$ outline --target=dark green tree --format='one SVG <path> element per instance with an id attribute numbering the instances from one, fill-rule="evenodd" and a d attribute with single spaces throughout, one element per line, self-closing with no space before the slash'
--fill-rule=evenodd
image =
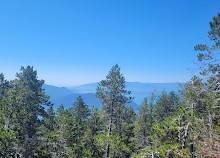
<path id="1" fill-rule="evenodd" d="M 137 150 L 141 150 L 151 145 L 151 141 L 150 137 L 152 134 L 151 128 L 153 123 L 153 116 L 154 100 L 154 92 L 152 92 L 152 94 L 149 100 L 149 102 L 145 97 L 139 109 L 138 118 L 137 116 L 138 121 L 136 125 L 135 132 L 136 144 L 136 148 Z"/>
<path id="2" fill-rule="evenodd" d="M 70 148 L 71 148 L 71 152 L 72 156 L 78 157 L 82 157 L 83 155 L 83 145 L 82 143 L 84 135 L 86 130 L 88 117 L 90 116 L 90 111 L 88 107 L 88 105 L 86 105 L 81 97 L 82 96 L 79 96 L 76 101 L 73 105 L 73 107 L 69 108 L 67 111 L 69 116 L 68 117 L 67 134 L 66 132 L 67 138 L 67 143 Z"/>
<path id="3" fill-rule="evenodd" d="M 102 110 L 103 118 L 103 122 L 106 122 L 106 127 L 107 127 L 106 131 L 107 139 L 109 136 L 109 138 L 113 135 L 119 135 L 119 138 L 121 138 L 122 127 L 123 119 L 122 120 L 123 115 L 124 105 L 129 102 L 130 102 L 131 98 L 128 98 L 126 95 L 130 93 L 125 89 L 125 79 L 121 73 L 120 70 L 119 66 L 116 64 L 117 65 L 113 66 L 109 73 L 106 77 L 106 80 L 102 80 L 99 84 L 97 88 L 96 95 L 98 99 L 100 99 L 101 102 L 103 106 Z M 105 156 L 106 158 L 110 157 L 110 155 L 115 151 L 111 151 L 109 141 L 107 141 L 106 145 Z"/>
<path id="4" fill-rule="evenodd" d="M 124 116 L 123 126 L 122 129 L 123 129 L 122 132 L 122 140 L 123 142 L 128 148 L 129 149 L 128 152 L 125 152 L 123 153 L 125 157 L 130 157 L 135 150 L 135 128 L 136 114 L 133 108 L 131 106 L 128 108 L 126 108 Z"/>
<path id="5" fill-rule="evenodd" d="M 15 155 L 15 149 L 14 151 L 15 144 L 17 141 L 18 140 L 14 139 L 17 133 L 13 123 L 14 121 L 14 107 L 11 103 L 15 102 L 15 98 L 14 96 L 10 96 L 8 95 L 9 87 L 9 82 L 5 80 L 4 75 L 2 74 L 0 74 L 0 157 L 11 157 Z"/>
<path id="6" fill-rule="evenodd" d="M 3 74 L 1 72 L 0 75 L 0 102 L 1 100 L 4 96 L 8 89 L 10 88 L 9 83 L 6 79 L 5 81 L 5 78 Z"/>
<path id="7" fill-rule="evenodd" d="M 210 40 L 213 45 L 209 46 L 205 44 L 200 44 L 195 46 L 195 50 L 200 52 L 197 57 L 198 57 L 199 64 L 202 71 L 201 72 L 202 75 L 208 75 L 210 72 L 215 74 L 216 72 L 219 73 L 220 57 L 219 58 L 220 52 L 219 53 L 220 43 L 220 13 L 218 13 L 218 15 L 213 17 L 213 21 L 210 21 L 209 26 L 210 24 L 210 31 L 208 32 L 208 36 Z"/>
<path id="8" fill-rule="evenodd" d="M 39 116 L 44 117 L 45 113 L 44 109 L 44 105 L 50 105 L 50 102 L 48 101 L 49 97 L 45 95 L 42 85 L 44 84 L 44 80 L 37 80 L 37 72 L 33 70 L 33 67 L 27 66 L 26 68 L 22 67 L 21 72 L 16 74 L 16 79 L 10 82 L 9 87 L 10 87 L 7 91 L 1 91 L 1 95 L 5 96 L 4 106 L 1 106 L 3 111 L 4 119 L 4 124 L 10 127 L 10 133 L 12 130 L 14 134 L 15 132 L 14 139 L 13 149 L 16 156 L 25 157 L 32 157 L 38 148 L 34 147 L 41 143 L 37 138 L 36 134 L 41 123 Z M 2 74 L 1 77 L 1 85 L 2 89 L 8 89 L 5 87 L 8 87 L 5 81 L 2 80 Z"/>
<path id="9" fill-rule="evenodd" d="M 96 158 L 103 157 L 103 151 L 96 145 L 96 141 L 95 141 L 97 136 L 102 133 L 103 127 L 101 119 L 101 114 L 97 107 L 93 106 L 92 105 L 91 113 L 91 117 L 88 119 L 87 124 L 87 128 L 84 135 L 82 142 L 83 147 L 83 151 L 84 157 L 92 157 Z"/>
<path id="10" fill-rule="evenodd" d="M 164 91 L 163 91 L 158 100 L 157 101 L 157 102 L 154 109 L 154 117 L 155 117 L 157 121 L 162 122 L 163 122 L 166 117 L 172 116 L 177 114 L 178 110 L 179 103 L 179 99 L 175 93 L 174 92 L 170 92 L 169 95 Z"/>
<path id="11" fill-rule="evenodd" d="M 67 111 L 68 110 L 65 110 L 63 105 L 61 104 L 58 108 L 56 112 L 55 113 L 54 122 L 55 120 L 55 125 L 54 130 L 51 134 L 51 138 L 50 140 L 52 144 L 49 151 L 52 157 L 62 157 L 66 158 L 70 157 L 70 153 L 69 151 L 71 150 L 67 144 L 68 139 L 66 135 L 67 135 L 68 129 L 67 131 L 68 125 L 68 121 L 69 115 Z"/>

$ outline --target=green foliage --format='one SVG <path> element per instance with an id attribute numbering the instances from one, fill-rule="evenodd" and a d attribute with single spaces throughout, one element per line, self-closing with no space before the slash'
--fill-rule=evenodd
<path id="1" fill-rule="evenodd" d="M 135 150 L 135 128 L 136 114 L 133 108 L 131 107 L 127 108 L 126 108 L 124 116 L 124 121 L 122 127 L 122 134 L 121 138 L 123 143 L 126 145 L 129 150 L 126 151 L 128 152 L 124 152 L 124 156 L 127 157 L 129 157 Z"/>
<path id="2" fill-rule="evenodd" d="M 138 121 L 135 128 L 135 139 L 136 149 L 143 149 L 150 145 L 151 145 L 151 141 L 150 136 L 152 135 L 152 131 L 151 129 L 153 122 L 153 117 L 154 99 L 154 92 L 153 92 L 149 102 L 148 102 L 146 97 L 141 104 L 140 108 L 139 109 L 138 118 L 137 116 Z"/>
<path id="3" fill-rule="evenodd" d="M 107 127 L 106 132 L 106 137 L 112 137 L 108 139 L 104 137 L 107 141 L 104 141 L 107 143 L 105 153 L 106 151 L 106 157 L 109 157 L 115 150 L 111 151 L 112 147 L 109 140 L 115 140 L 113 136 L 119 136 L 120 138 L 120 144 L 123 145 L 122 139 L 123 139 L 122 131 L 124 122 L 125 121 L 124 116 L 126 108 L 125 109 L 125 104 L 131 101 L 132 98 L 126 96 L 131 93 L 125 89 L 125 79 L 121 73 L 120 70 L 119 66 L 116 64 L 117 65 L 113 66 L 109 73 L 106 77 L 106 80 L 102 80 L 99 84 L 97 88 L 96 95 L 98 99 L 100 99 L 101 102 L 103 106 L 102 111 L 102 116 L 104 124 Z M 122 153 L 120 152 L 125 151 L 127 150 L 122 150 L 126 147 L 122 147 L 124 148 L 119 152 Z"/>
<path id="4" fill-rule="evenodd" d="M 1 85 L 1 98 L 0 103 L 1 107 L 0 112 L 1 118 L 0 123 L 1 131 L 3 138 L 1 139 L 7 140 L 6 146 L 7 146 L 7 150 L 11 152 L 11 155 L 15 155 L 14 154 L 26 157 L 34 156 L 34 151 L 35 153 L 37 149 L 33 146 L 38 146 L 37 134 L 36 134 L 40 125 L 40 121 L 39 116 L 44 117 L 45 113 L 43 105 L 50 105 L 50 102 L 48 101 L 49 97 L 44 94 L 42 87 L 44 80 L 37 80 L 37 72 L 32 69 L 34 68 L 29 66 L 25 68 L 21 67 L 21 72 L 16 75 L 16 79 L 9 82 L 5 81 L 3 75 L 0 75 Z"/>
<path id="5" fill-rule="evenodd" d="M 169 96 L 164 90 L 161 95 L 157 101 L 157 102 L 154 108 L 154 116 L 156 119 L 158 121 L 162 123 L 166 117 L 172 116 L 177 114 L 179 105 L 179 98 L 173 91 L 169 93 Z"/>
<path id="6" fill-rule="evenodd" d="M 105 151 L 106 149 L 106 147 L 109 143 L 110 151 L 111 151 L 109 155 L 109 157 L 115 157 L 113 158 L 120 157 L 124 158 L 126 157 L 126 153 L 130 153 L 131 152 L 128 146 L 122 141 L 120 136 L 118 135 L 112 135 L 108 136 L 104 133 L 102 134 L 101 134 L 96 137 L 95 136 L 95 141 L 98 147 Z"/>
<path id="7" fill-rule="evenodd" d="M 207 33 L 209 34 L 208 36 L 210 40 L 213 44 L 212 46 L 208 46 L 205 44 L 200 44 L 195 46 L 195 50 L 202 52 L 197 55 L 198 59 L 199 63 L 200 61 L 201 74 L 204 75 L 208 75 L 210 72 L 214 74 L 215 73 L 219 71 L 219 59 L 220 61 L 219 54 L 220 38 L 220 13 L 218 13 L 218 15 L 213 17 L 213 21 L 212 21 L 209 23 L 210 27 L 210 31 Z"/>
<path id="8" fill-rule="evenodd" d="M 84 155 L 87 157 L 102 157 L 103 155 L 103 151 L 99 148 L 98 147 L 95 142 L 95 137 L 97 137 L 101 132 L 103 128 L 101 120 L 101 116 L 100 111 L 98 111 L 97 107 L 93 106 L 91 110 L 91 116 L 88 120 L 87 125 L 87 131 L 86 129 L 85 134 L 82 141 L 84 149 L 83 150 Z"/>

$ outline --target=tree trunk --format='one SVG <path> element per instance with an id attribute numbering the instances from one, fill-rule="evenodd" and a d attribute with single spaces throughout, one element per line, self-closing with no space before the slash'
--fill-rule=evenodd
<path id="1" fill-rule="evenodd" d="M 191 158 L 195 158 L 194 149 L 194 144 L 192 139 L 190 145 L 190 150 Z"/>
<path id="2" fill-rule="evenodd" d="M 108 128 L 108 133 L 107 135 L 109 138 L 111 131 L 112 117 L 110 117 Z M 109 142 L 107 142 L 106 153 L 106 158 L 109 158 L 110 151 Z"/>
<path id="3" fill-rule="evenodd" d="M 108 131 L 107 136 L 109 137 L 111 133 L 111 128 L 113 120 L 113 103 L 112 101 L 111 108 L 111 113 L 109 122 L 108 127 Z M 109 142 L 107 142 L 106 153 L 106 158 L 109 158 L 110 153 L 110 149 Z"/>
<path id="4" fill-rule="evenodd" d="M 189 130 L 189 125 L 191 124 L 188 123 L 185 130 L 184 134 L 182 138 L 182 148 L 183 150 L 186 146 L 186 141 Z"/>
<path id="5" fill-rule="evenodd" d="M 181 129 L 181 116 L 179 116 L 179 131 L 178 129 L 179 135 L 179 144 L 181 145 L 182 138 L 180 137 L 182 137 L 181 134 L 182 136 Z"/>
<path id="6" fill-rule="evenodd" d="M 155 158 L 155 154 L 156 153 L 152 152 L 152 158 Z"/>
<path id="7" fill-rule="evenodd" d="M 209 136 L 212 144 L 213 142 L 213 137 L 212 130 L 213 126 L 212 123 L 212 119 L 210 111 L 208 111 L 209 121 Z"/>

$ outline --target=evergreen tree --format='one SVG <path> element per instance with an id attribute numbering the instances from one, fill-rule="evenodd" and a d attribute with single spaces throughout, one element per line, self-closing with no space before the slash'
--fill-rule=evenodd
<path id="1" fill-rule="evenodd" d="M 34 68 L 29 66 L 25 68 L 21 67 L 21 72 L 16 75 L 17 78 L 9 83 L 3 80 L 2 74 L 1 76 L 1 98 L 4 100 L 1 100 L 1 113 L 3 120 L 1 121 L 3 126 L 8 126 L 2 130 L 7 129 L 6 133 L 13 137 L 13 152 L 12 152 L 15 156 L 26 157 L 32 157 L 37 149 L 34 147 L 40 144 L 36 134 L 40 125 L 40 121 L 39 116 L 43 117 L 45 113 L 43 105 L 50 105 L 50 102 L 48 101 L 49 97 L 45 95 L 42 86 L 44 82 L 43 80 L 37 80 L 37 72 L 32 69 Z"/>
<path id="2" fill-rule="evenodd" d="M 210 40 L 210 43 L 214 44 L 211 46 L 209 46 L 205 44 L 200 44 L 195 46 L 195 50 L 200 52 L 197 57 L 198 57 L 199 65 L 201 69 L 201 74 L 204 75 L 209 75 L 211 71 L 212 74 L 219 73 L 219 67 L 220 63 L 219 62 L 220 58 L 219 57 L 220 39 L 220 13 L 218 13 L 218 15 L 213 17 L 213 21 L 210 21 L 209 26 L 210 24 L 210 31 L 208 32 L 208 36 Z"/>
<path id="3" fill-rule="evenodd" d="M 17 79 L 13 80 L 12 82 L 14 94 L 16 97 L 16 102 L 14 103 L 17 107 L 16 111 L 19 116 L 17 116 L 16 125 L 17 123 L 18 129 L 18 135 L 16 136 L 19 141 L 16 148 L 16 153 L 22 156 L 27 157 L 32 157 L 30 156 L 34 153 L 33 151 L 37 148 L 33 147 L 39 142 L 36 139 L 36 133 L 40 124 L 39 116 L 45 116 L 45 114 L 44 107 L 41 105 L 50 105 L 50 104 L 49 100 L 48 102 L 49 96 L 46 96 L 44 92 L 42 87 L 45 81 L 41 80 L 37 80 L 37 72 L 33 70 L 33 67 L 27 66 L 26 68 L 22 67 L 21 72 L 16 75 Z"/>
<path id="4" fill-rule="evenodd" d="M 98 108 L 94 106 L 92 106 L 91 112 L 91 116 L 88 120 L 87 125 L 87 130 L 86 130 L 82 141 L 84 157 L 92 157 L 96 158 L 103 157 L 103 152 L 96 144 L 96 137 L 100 134 L 103 129 L 103 125 L 102 124 L 100 111 L 98 111 Z"/>
<path id="5" fill-rule="evenodd" d="M 199 92 L 205 94 L 206 97 L 199 102 L 203 102 L 204 106 L 203 108 L 204 108 L 203 114 L 207 116 L 208 117 L 204 117 L 207 122 L 209 137 L 209 147 L 209 151 L 214 151 L 209 153 L 216 153 L 216 151 L 212 150 L 215 143 L 220 144 L 219 140 L 214 138 L 215 137 L 214 135 L 219 133 L 218 130 L 218 123 L 220 119 L 219 116 L 219 110 L 220 98 L 219 94 L 220 88 L 220 78 L 219 80 L 220 72 L 220 55 L 219 51 L 220 45 L 220 13 L 218 13 L 218 15 L 213 17 L 213 20 L 209 22 L 210 27 L 210 31 L 208 32 L 208 36 L 210 40 L 209 45 L 204 44 L 200 44 L 195 46 L 195 50 L 200 52 L 199 53 L 197 57 L 199 67 L 201 71 L 201 78 L 203 79 L 203 83 L 206 83 L 204 88 Z"/>
<path id="6" fill-rule="evenodd" d="M 140 107 L 139 110 L 138 116 L 138 120 L 135 131 L 136 145 L 136 147 L 139 151 L 139 149 L 143 149 L 151 145 L 151 142 L 150 137 L 152 134 L 151 129 L 153 122 L 153 117 L 154 99 L 154 92 L 153 92 L 150 98 L 150 100 L 148 103 L 147 98 L 144 98 L 143 102 L 142 102 Z"/>
<path id="7" fill-rule="evenodd" d="M 54 121 L 55 113 L 52 106 L 50 106 L 47 111 L 46 114 L 46 118 L 45 116 L 43 120 L 46 127 L 47 128 L 51 131 L 55 130 L 54 129 L 55 123 Z"/>
<path id="8" fill-rule="evenodd" d="M 1 100 L 4 96 L 8 89 L 10 88 L 9 83 L 6 79 L 5 81 L 5 78 L 3 74 L 1 72 L 0 75 L 0 102 Z"/>
<path id="9" fill-rule="evenodd" d="M 122 126 L 123 121 L 122 119 L 123 115 L 124 105 L 129 102 L 131 98 L 126 97 L 126 96 L 129 92 L 125 89 L 125 79 L 121 73 L 120 74 L 120 69 L 118 65 L 116 64 L 117 65 L 113 66 L 109 73 L 106 77 L 106 80 L 102 80 L 99 84 L 97 88 L 96 95 L 98 99 L 100 99 L 101 102 L 103 106 L 103 109 L 102 107 L 104 121 L 102 122 L 106 122 L 107 139 L 114 135 L 119 135 L 119 138 L 121 138 Z M 106 144 L 105 156 L 106 158 L 110 157 L 111 154 L 114 154 L 115 151 L 111 151 L 110 147 L 110 143 L 108 140 Z M 113 138 L 118 138 L 117 136 Z"/>
<path id="10" fill-rule="evenodd" d="M 78 157 L 82 157 L 83 155 L 83 148 L 82 141 L 86 130 L 87 124 L 87 120 L 90 114 L 90 110 L 88 109 L 88 105 L 86 105 L 81 97 L 79 96 L 76 101 L 73 105 L 73 107 L 72 107 L 67 110 L 68 114 L 68 118 L 67 133 L 66 132 L 67 138 L 67 143 L 70 148 L 71 148 L 71 152 L 72 156 Z"/>
<path id="11" fill-rule="evenodd" d="M 130 152 L 124 152 L 124 156 L 126 157 L 130 157 L 135 150 L 135 128 L 136 114 L 133 108 L 131 106 L 128 108 L 126 108 L 124 116 L 123 128 L 122 133 L 122 139 L 123 143 L 127 146 L 129 150 L 128 151 Z"/>
<path id="12" fill-rule="evenodd" d="M 38 155 L 41 155 L 43 157 L 49 157 L 53 156 L 54 152 L 54 137 L 56 124 L 54 119 L 55 117 L 55 113 L 51 105 L 47 110 L 46 115 L 43 119 L 42 117 L 42 122 L 37 133 L 38 139 L 39 139 L 41 143 L 41 144 L 37 147 L 41 149 L 38 150 Z"/>
<path id="13" fill-rule="evenodd" d="M 63 105 L 60 105 L 57 110 L 55 114 L 54 120 L 55 122 L 54 132 L 52 133 L 51 134 L 52 147 L 50 148 L 50 152 L 53 158 L 54 157 L 62 157 L 66 158 L 70 157 L 70 152 L 69 154 L 70 149 L 67 143 L 68 140 L 66 135 L 67 135 L 68 118 L 68 114 L 66 110 L 65 110 Z"/>
<path id="14" fill-rule="evenodd" d="M 10 104 L 14 102 L 15 97 L 13 96 L 8 96 L 9 84 L 9 82 L 5 80 L 4 75 L 2 74 L 0 74 L 0 157 L 11 157 L 15 155 L 15 151 L 14 148 L 15 144 L 17 141 L 18 140 L 14 139 L 17 133 L 13 123 L 14 117 L 14 107 Z"/>
<path id="15" fill-rule="evenodd" d="M 177 114 L 178 110 L 179 103 L 179 99 L 175 93 L 170 91 L 169 96 L 164 90 L 161 95 L 157 101 L 157 102 L 154 109 L 154 116 L 159 122 L 163 122 L 164 121 L 166 117 L 172 116 Z"/>

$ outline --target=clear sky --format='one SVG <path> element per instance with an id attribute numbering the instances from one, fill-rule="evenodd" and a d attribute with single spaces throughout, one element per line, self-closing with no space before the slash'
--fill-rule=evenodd
<path id="1" fill-rule="evenodd" d="M 191 78 L 194 65 L 193 63 L 196 59 L 196 55 L 193 48 L 197 43 L 205 43 L 208 41 L 209 21 L 220 12 L 220 0 L 129 0 L 23 0 L 0 0 L 0 72 L 4 73 L 7 79 L 14 79 L 15 73 L 18 72 L 21 66 L 32 65 L 38 72 L 39 78 L 44 79 L 47 84 L 59 86 L 69 86 L 100 81 L 105 78 L 110 68 L 118 62 L 127 81 L 150 82 L 156 83 L 175 82 L 184 82 Z"/>

